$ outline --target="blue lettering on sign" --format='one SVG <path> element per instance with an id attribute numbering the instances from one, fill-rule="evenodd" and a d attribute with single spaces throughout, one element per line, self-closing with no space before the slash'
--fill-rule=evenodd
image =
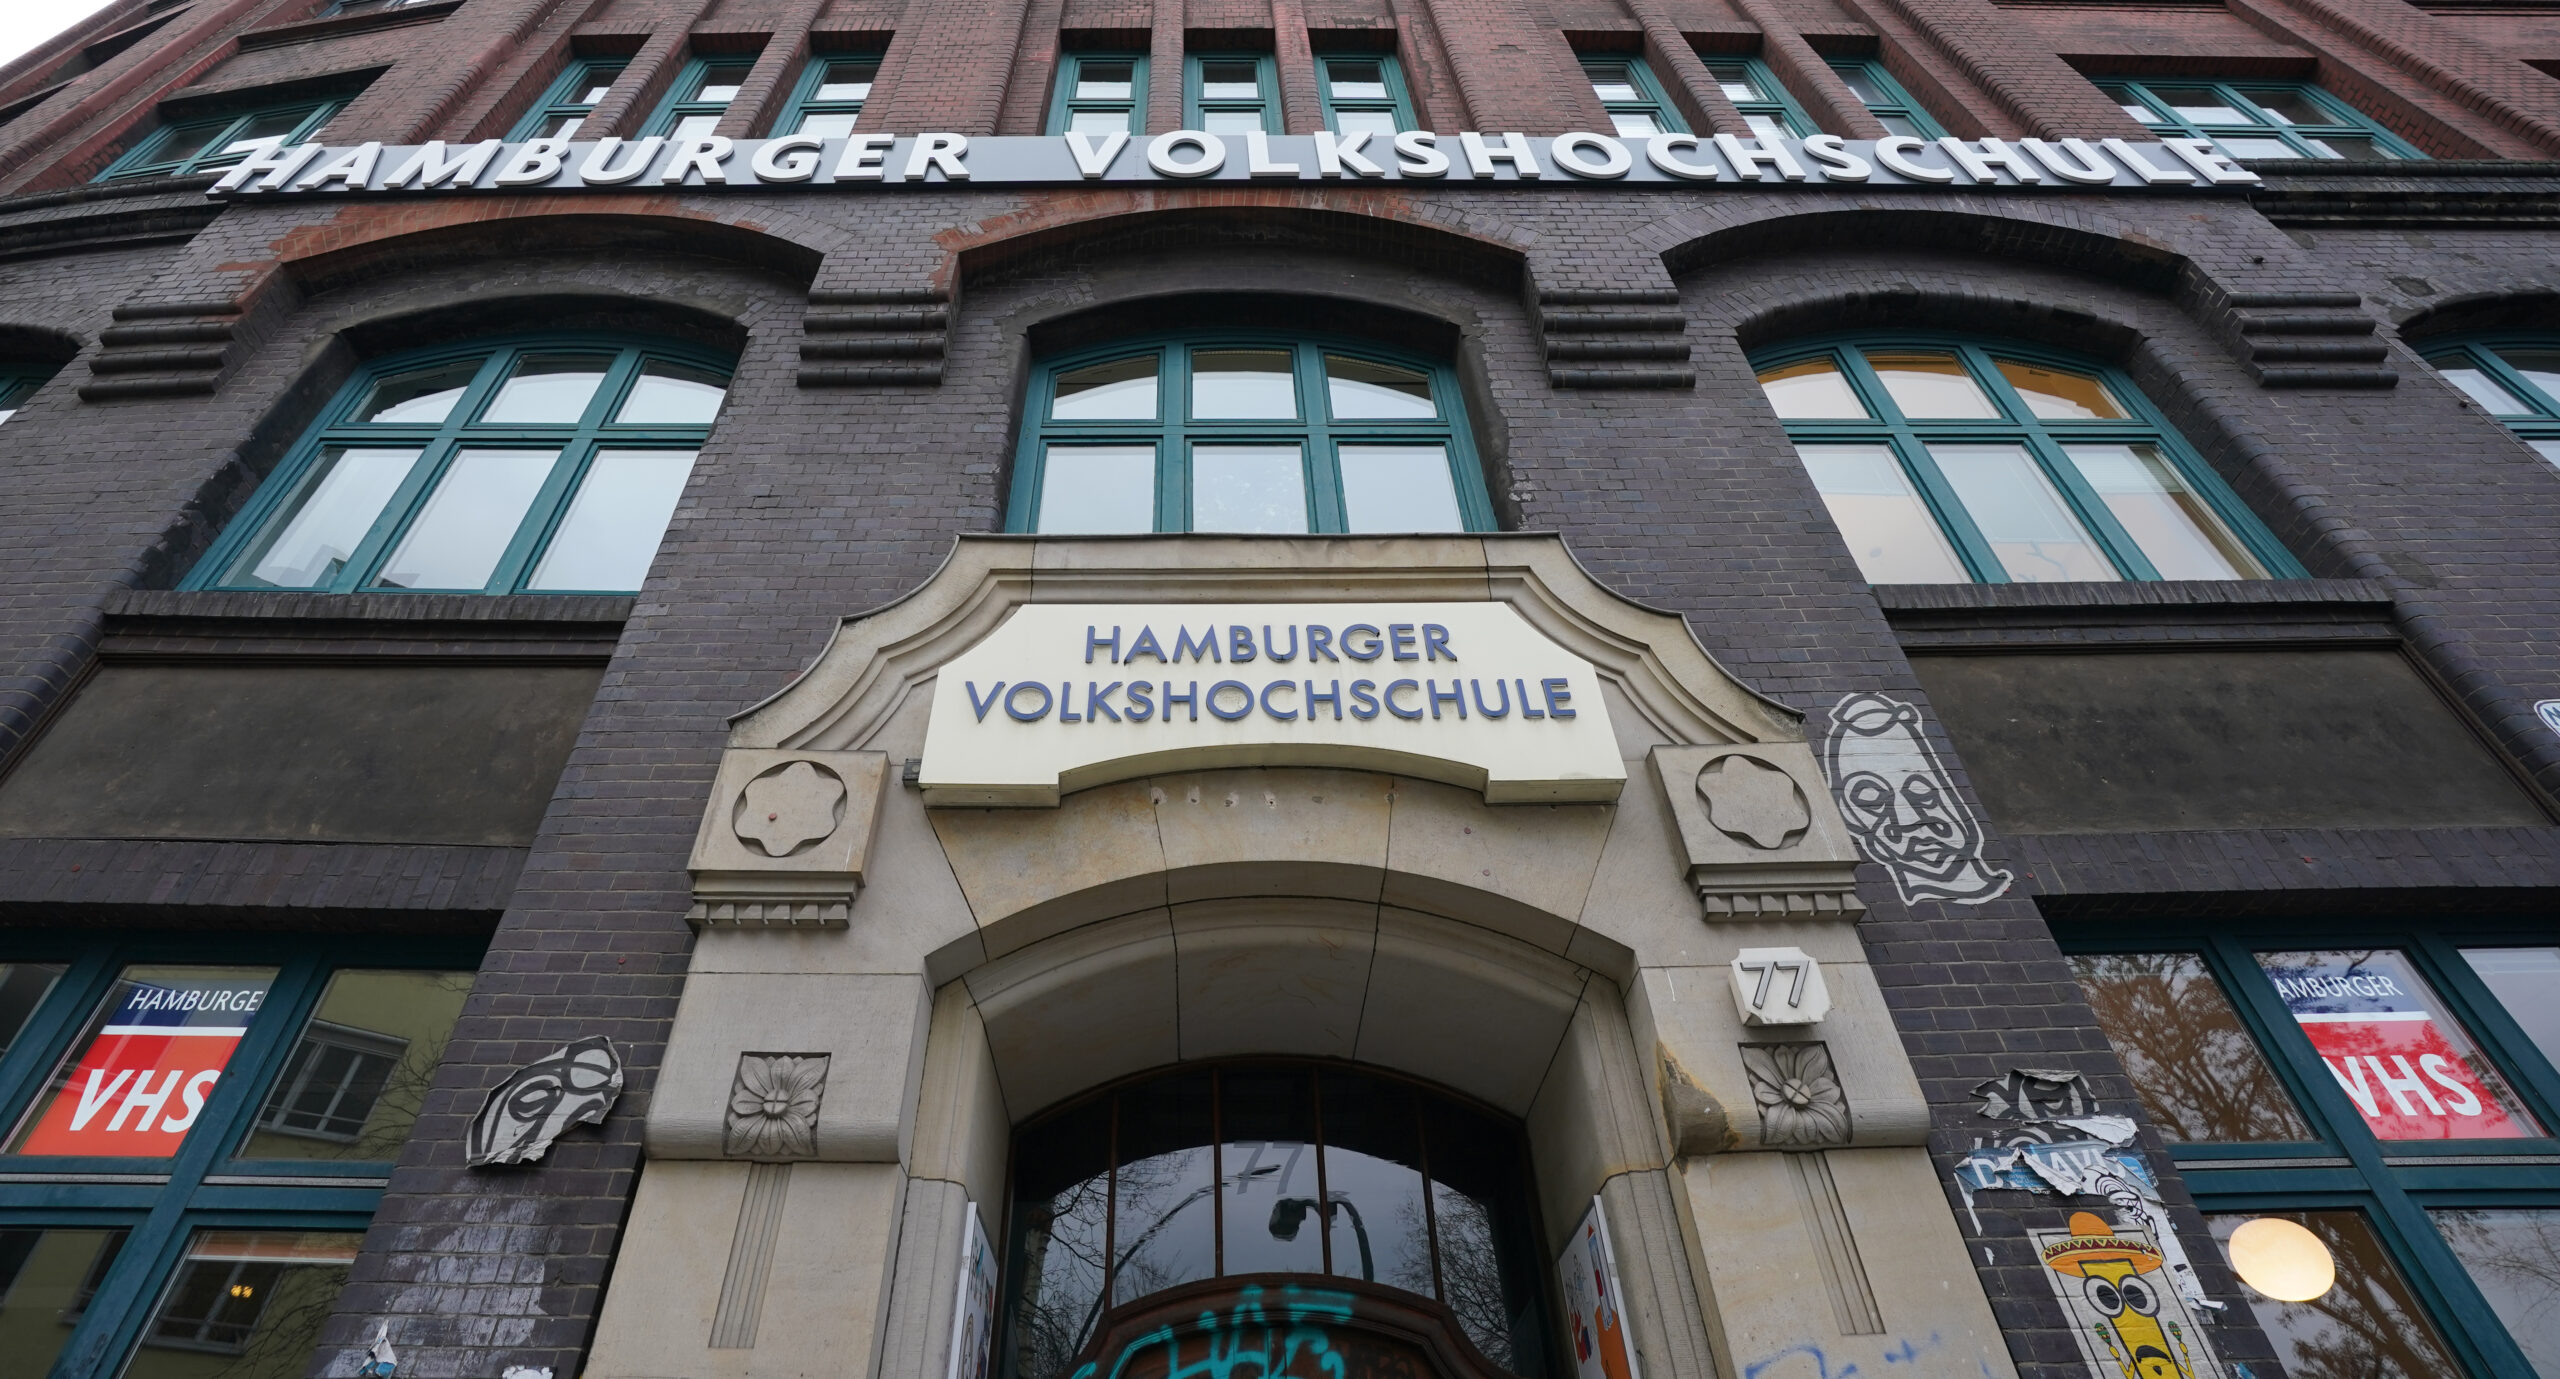
<path id="1" fill-rule="evenodd" d="M 1092 664 L 1094 650 L 1106 646 L 1110 649 L 1112 664 L 1118 664 L 1120 660 L 1120 627 L 1114 626 L 1108 639 L 1101 638 L 1096 633 L 1095 627 L 1088 625 L 1086 636 L 1085 663 Z"/>
<path id="2" fill-rule="evenodd" d="M 1310 663 L 1320 655 L 1328 661 L 1339 661 L 1332 649 L 1332 630 L 1325 625 L 1309 625 L 1307 629 L 1307 653 Z"/>
<path id="3" fill-rule="evenodd" d="M 1046 716 L 1052 706 L 1052 695 L 1045 683 L 1035 682 L 1015 683 L 1011 692 L 1005 696 L 1004 705 L 1008 715 L 1018 721 L 1029 722 L 1038 721 Z M 1039 702 L 1036 710 L 1026 711 L 1019 707 L 1018 699 L 1025 690 L 1038 692 Z"/>
<path id="4" fill-rule="evenodd" d="M 1127 718 L 1133 722 L 1146 722 L 1153 716 L 1155 708 L 1152 697 L 1152 681 L 1133 681 L 1127 691 L 1128 697 Z"/>
<path id="5" fill-rule="evenodd" d="M 1252 690 L 1241 682 L 1227 679 L 1213 684 L 1208 692 L 1208 708 L 1212 715 L 1224 721 L 1234 721 L 1242 718 L 1251 712 L 1254 705 L 1254 696 Z M 1234 689 L 1244 696 L 1244 703 L 1231 713 L 1220 708 L 1218 697 L 1221 692 L 1230 688 Z"/>
<path id="6" fill-rule="evenodd" d="M 1403 689 L 1419 689 L 1419 683 L 1412 679 L 1400 679 L 1389 684 L 1383 694 L 1388 711 L 1398 717 L 1409 720 L 1418 720 L 1424 715 L 1420 706 L 1409 710 L 1396 703 L 1394 696 L 1397 691 Z"/>
<path id="7" fill-rule="evenodd" d="M 1153 655 L 1161 664 L 1168 661 L 1151 627 L 1142 626 L 1141 631 L 1131 644 L 1125 660 L 1133 662 L 1141 655 Z"/>
<path id="8" fill-rule="evenodd" d="M 993 706 L 1004 689 L 1006 682 L 998 681 L 983 700 L 978 697 L 973 680 L 964 683 L 978 721 L 983 722 L 989 709 Z"/>
<path id="9" fill-rule="evenodd" d="M 1246 663 L 1256 659 L 1257 654 L 1251 628 L 1241 625 L 1230 625 L 1229 630 L 1228 662 L 1232 664 Z"/>
<path id="10" fill-rule="evenodd" d="M 1379 657 L 1383 649 L 1378 626 L 1365 624 L 1353 624 L 1342 631 L 1341 644 L 1344 653 L 1356 661 L 1364 662 L 1373 661 Z M 1365 647 L 1353 645 L 1354 637 L 1366 637 Z"/>
<path id="11" fill-rule="evenodd" d="M 1410 624 L 1390 624 L 1387 630 L 1392 650 L 1392 659 L 1398 661 L 1408 661 L 1421 659 L 1419 652 L 1415 650 L 1415 626 Z"/>
<path id="12" fill-rule="evenodd" d="M 1177 642 L 1172 660 L 1176 663 L 1180 662 L 1187 652 L 1195 662 L 1220 659 L 1216 627 L 1211 625 L 1201 640 L 1195 642 L 1187 628 L 1177 627 Z"/>
<path id="13" fill-rule="evenodd" d="M 1355 718 L 1364 721 L 1376 718 L 1379 712 L 1379 701 L 1374 692 L 1376 682 L 1366 679 L 1354 680 L 1351 689 L 1353 704 L 1352 713 Z"/>

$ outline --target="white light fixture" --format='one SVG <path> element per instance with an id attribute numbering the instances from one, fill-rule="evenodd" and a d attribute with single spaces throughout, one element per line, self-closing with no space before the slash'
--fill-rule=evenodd
<path id="1" fill-rule="evenodd" d="M 2308 1302 L 2324 1296 L 2336 1282 L 2336 1265 L 2330 1250 L 2315 1234 L 2296 1222 L 2276 1217 L 2251 1218 L 2233 1231 L 2227 1246 L 2233 1268 L 2245 1284 L 2270 1298 L 2291 1302 Z"/>

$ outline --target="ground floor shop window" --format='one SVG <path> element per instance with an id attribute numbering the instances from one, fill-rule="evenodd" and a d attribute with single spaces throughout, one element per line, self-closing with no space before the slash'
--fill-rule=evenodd
<path id="1" fill-rule="evenodd" d="M 0 1373 L 63 1379 L 300 1379 L 391 1168 L 415 1121 L 471 984 L 477 948 L 425 942 L 272 939 L 110 944 L 22 937 L 10 942 L 23 959 L 0 966 L 0 1101 L 12 1118 L 0 1174 Z"/>
<path id="2" fill-rule="evenodd" d="M 1016 1134 L 1007 1277 L 1009 1335 L 1002 1352 L 1011 1379 L 1065 1379 L 1110 1310 L 1197 1280 L 1254 1275 L 1332 1276 L 1379 1284 L 1441 1303 L 1476 1350 L 1505 1371 L 1535 1377 L 1548 1372 L 1542 1279 L 1524 1137 L 1515 1122 L 1418 1084 L 1345 1066 L 1297 1062 L 1253 1062 L 1186 1068 L 1142 1078 L 1038 1119 Z"/>
<path id="3" fill-rule="evenodd" d="M 2551 1136 L 2560 1088 L 2560 951 L 2541 927 L 2297 927 L 2253 930 L 2155 932 L 2138 948 L 2064 932 L 2077 978 L 2243 1286 L 2244 1296 L 2294 1379 L 2560 1373 L 2560 1141 Z"/>

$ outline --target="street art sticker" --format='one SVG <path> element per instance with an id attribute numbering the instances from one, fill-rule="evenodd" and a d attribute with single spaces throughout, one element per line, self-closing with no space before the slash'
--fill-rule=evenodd
<path id="1" fill-rule="evenodd" d="M 50 1098 L 13 1149 L 20 1154 L 158 1158 L 172 1155 L 198 1117 L 263 1005 L 274 974 L 271 969 L 155 968 L 127 968 L 103 1002 L 75 1056 L 57 1073 Z"/>
<path id="2" fill-rule="evenodd" d="M 601 1124 L 625 1084 L 622 1064 L 609 1038 L 593 1035 L 560 1048 L 547 1057 L 523 1067 L 490 1091 L 467 1129 L 466 1162 L 471 1167 L 538 1161 L 561 1133 L 578 1124 Z"/>
<path id="3" fill-rule="evenodd" d="M 974 1201 L 968 1205 L 962 1244 L 952 1340 L 947 1379 L 985 1379 L 990 1372 L 997 1299 L 997 1263 Z"/>
<path id="4" fill-rule="evenodd" d="M 2257 960 L 2331 1073 L 2377 1137 L 2384 1140 L 2508 1139 L 2537 1137 L 2544 1133 L 2402 953 L 2392 950 L 2260 953 Z"/>
<path id="5" fill-rule="evenodd" d="M 1920 731 L 1920 711 L 1915 705 L 1875 692 L 1845 695 L 1832 709 L 1832 729 L 1824 747 L 1824 765 L 1840 808 L 1862 856 L 1888 869 L 1903 904 L 1933 901 L 1978 905 L 2005 894 L 2014 879 L 2012 873 L 1988 866 L 1981 858 L 1985 832 L 1968 804 L 1956 790 Z"/>
<path id="6" fill-rule="evenodd" d="M 2074 1212 L 2066 1229 L 2028 1232 L 2055 1293 L 2071 1319 L 2075 1340 L 2094 1372 L 2110 1379 L 2224 1379 L 2227 1373 L 2204 1339 L 2201 1325 L 2175 1289 L 2159 1286 L 2167 1258 L 2146 1233 L 2110 1225 L 2094 1213 Z"/>
<path id="7" fill-rule="evenodd" d="M 1566 1308 L 1569 1343 L 1573 1351 L 1578 1379 L 1640 1379 L 1635 1353 L 1622 1308 L 1622 1293 L 1601 1200 L 1596 1195 L 1559 1258 L 1558 1267 Z"/>

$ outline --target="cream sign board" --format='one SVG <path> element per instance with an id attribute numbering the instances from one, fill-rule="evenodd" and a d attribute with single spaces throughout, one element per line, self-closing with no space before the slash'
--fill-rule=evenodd
<path id="1" fill-rule="evenodd" d="M 1501 603 L 1333 603 L 1329 604 L 1029 604 L 938 672 L 919 780 L 929 804 L 1039 806 L 1081 788 L 1168 771 L 1256 765 L 1327 765 L 1391 771 L 1478 789 L 1492 803 L 1612 800 L 1626 778 L 1596 672 Z"/>

